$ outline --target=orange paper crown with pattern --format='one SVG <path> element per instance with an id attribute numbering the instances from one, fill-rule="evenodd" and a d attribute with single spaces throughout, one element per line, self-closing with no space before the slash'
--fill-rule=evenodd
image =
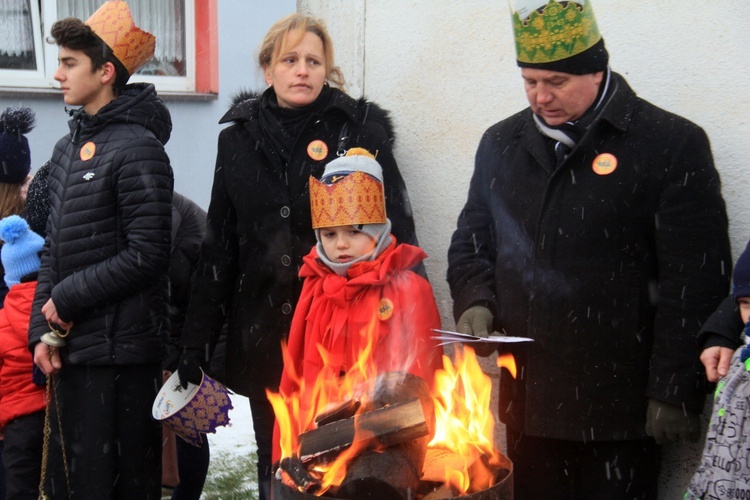
<path id="1" fill-rule="evenodd" d="M 112 50 L 115 56 L 123 65 L 131 76 L 154 55 L 156 40 L 153 35 L 137 27 L 133 19 L 128 5 L 125 1 L 117 0 L 112 0 L 105 3 L 85 22 Z"/>
<path id="2" fill-rule="evenodd" d="M 328 164 L 322 182 L 311 176 L 309 180 L 310 198 L 313 229 L 351 225 L 387 223 L 383 183 L 377 178 L 382 176 L 381 167 L 370 153 L 360 148 L 353 148 L 344 156 L 336 159 Z"/>

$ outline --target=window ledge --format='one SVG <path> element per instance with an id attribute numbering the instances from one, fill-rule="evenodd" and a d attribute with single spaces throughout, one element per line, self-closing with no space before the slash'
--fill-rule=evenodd
<path id="1" fill-rule="evenodd" d="M 59 89 L 47 88 L 13 87 L 0 87 L 0 97 L 5 97 L 50 98 L 63 97 Z M 218 94 L 213 93 L 193 92 L 157 91 L 158 95 L 165 101 L 211 101 L 218 99 Z"/>
<path id="2" fill-rule="evenodd" d="M 218 94 L 209 92 L 185 92 L 163 91 L 157 91 L 158 95 L 165 101 L 209 101 L 218 99 Z"/>
<path id="3" fill-rule="evenodd" d="M 61 97 L 62 95 L 59 89 L 47 88 L 17 87 L 0 87 L 0 97 L 50 97 L 48 98 L 57 97 Z"/>

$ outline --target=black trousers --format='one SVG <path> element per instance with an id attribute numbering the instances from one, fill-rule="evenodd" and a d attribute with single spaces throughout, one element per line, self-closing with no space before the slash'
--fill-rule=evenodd
<path id="1" fill-rule="evenodd" d="M 1 498 L 16 499 L 37 499 L 39 494 L 38 490 L 43 463 L 43 446 L 44 410 L 19 417 L 7 423 L 5 430 L 5 442 L 2 457 L 4 467 L 6 471 L 6 491 Z M 59 447 L 52 439 L 49 444 L 46 468 L 46 478 L 45 491 L 48 497 L 54 499 L 62 499 L 67 498 L 67 487 Z"/>
<path id="2" fill-rule="evenodd" d="M 73 498 L 120 499 L 161 499 L 161 466 L 162 448 L 160 423 L 152 418 L 151 409 L 162 380 L 162 371 L 159 363 L 125 366 L 105 366 L 65 365 L 55 377 L 55 381 L 61 414 L 63 438 L 69 466 Z M 57 434 L 57 424 L 53 422 L 53 434 Z"/>
<path id="3" fill-rule="evenodd" d="M 514 477 L 514 498 L 525 500 L 547 499 L 594 500 L 656 499 L 660 462 L 660 447 L 651 439 L 625 441 L 579 442 L 533 437 L 514 432 L 506 428 L 508 455 L 513 463 Z"/>
<path id="4" fill-rule="evenodd" d="M 259 500 L 271 500 L 272 455 L 272 448 L 273 432 L 275 421 L 275 416 L 271 403 L 266 399 L 251 399 L 249 400 L 258 452 L 257 450 L 258 460 L 257 464 L 258 472 L 259 494 Z"/>
<path id="5" fill-rule="evenodd" d="M 176 437 L 176 445 L 178 469 L 180 478 L 180 483 L 174 488 L 171 500 L 199 500 L 201 496 L 207 475 L 210 459 L 210 450 L 208 438 L 204 435 L 201 436 L 203 441 L 200 447 L 196 447 L 190 444 L 180 437 Z"/>

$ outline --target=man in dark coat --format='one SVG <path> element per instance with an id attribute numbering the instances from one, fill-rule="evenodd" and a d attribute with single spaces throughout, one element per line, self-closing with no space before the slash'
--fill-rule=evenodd
<path id="1" fill-rule="evenodd" d="M 511 350 L 518 364 L 518 378 L 501 373 L 499 414 L 506 426 L 509 456 L 514 462 L 516 498 L 655 498 L 659 467 L 659 444 L 674 438 L 698 439 L 698 416 L 705 397 L 704 378 L 698 358 L 695 334 L 727 292 L 731 263 L 725 207 L 707 136 L 699 126 L 636 97 L 623 77 L 609 70 L 608 56 L 589 3 L 550 2 L 514 18 L 518 59 L 530 107 L 492 126 L 481 138 L 467 200 L 450 245 L 448 277 L 459 331 L 485 336 L 492 331 L 535 339 Z M 533 26 L 564 26 L 556 36 L 528 37 Z"/>
<path id="2" fill-rule="evenodd" d="M 161 498 L 161 430 L 151 416 L 151 406 L 162 381 L 161 368 L 169 328 L 167 274 L 170 259 L 172 170 L 163 146 L 171 134 L 171 116 L 151 85 L 142 84 L 126 85 L 129 76 L 153 55 L 154 37 L 134 27 L 126 2 L 107 2 L 86 21 L 68 17 L 51 26 L 51 35 L 59 46 L 59 65 L 54 78 L 60 82 L 66 105 L 82 106 L 71 114 L 70 134 L 60 140 L 54 148 L 48 175 L 50 210 L 47 235 L 32 312 L 28 343 L 37 366 L 54 378 L 72 495 L 76 498 Z M 51 328 L 67 334 L 64 347 L 48 334 Z"/>

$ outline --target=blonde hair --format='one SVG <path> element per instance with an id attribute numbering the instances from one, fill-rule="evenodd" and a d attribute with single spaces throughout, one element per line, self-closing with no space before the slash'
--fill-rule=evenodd
<path id="1" fill-rule="evenodd" d="M 308 32 L 315 34 L 321 39 L 324 51 L 326 75 L 326 81 L 345 91 L 345 80 L 340 68 L 334 65 L 334 54 L 332 41 L 322 20 L 298 13 L 294 13 L 283 18 L 274 24 L 267 33 L 261 45 L 258 60 L 260 67 L 264 70 L 271 68 L 277 63 L 279 57 L 287 47 L 296 45 L 304 34 Z M 300 30 L 300 37 L 295 40 L 289 40 L 289 33 Z"/>
<path id="2" fill-rule="evenodd" d="M 25 208 L 25 201 L 22 195 L 22 190 L 23 184 L 18 184 L 0 183 L 0 218 L 4 218 L 10 215 L 19 215 L 23 213 Z"/>

